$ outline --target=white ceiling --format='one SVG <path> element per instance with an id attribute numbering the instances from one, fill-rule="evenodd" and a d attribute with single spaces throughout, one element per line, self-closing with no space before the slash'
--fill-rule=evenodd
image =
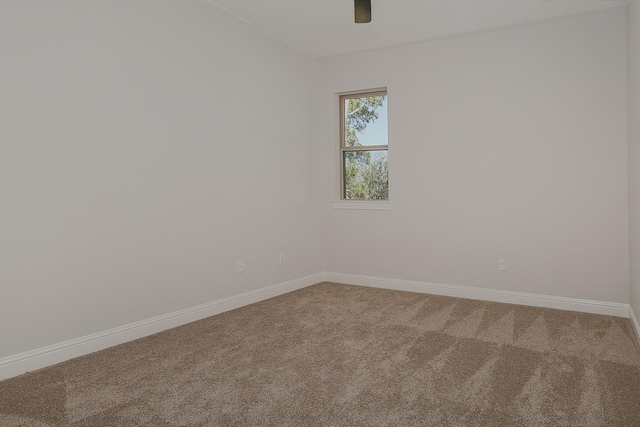
<path id="1" fill-rule="evenodd" d="M 625 5 L 626 1 L 614 0 L 378 0 L 372 0 L 373 21 L 369 24 L 353 24 L 353 0 L 204 0 L 225 10 L 315 57 L 322 57 L 352 53 L 392 46 L 426 41 L 490 29 L 596 11 Z"/>

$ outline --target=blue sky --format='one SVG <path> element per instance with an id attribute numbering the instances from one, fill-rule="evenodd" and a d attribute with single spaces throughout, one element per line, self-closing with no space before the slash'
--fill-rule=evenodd
<path id="1" fill-rule="evenodd" d="M 380 116 L 375 122 L 369 123 L 363 134 L 358 132 L 358 139 L 361 144 L 366 146 L 377 145 L 388 145 L 387 109 L 387 97 L 384 97 L 383 104 L 376 110 Z"/>

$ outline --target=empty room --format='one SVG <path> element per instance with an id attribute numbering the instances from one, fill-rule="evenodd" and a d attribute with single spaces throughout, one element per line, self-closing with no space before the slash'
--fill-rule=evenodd
<path id="1" fill-rule="evenodd" d="M 640 2 L 618 0 L 0 0 L 0 427 L 176 426 L 640 426 Z"/>

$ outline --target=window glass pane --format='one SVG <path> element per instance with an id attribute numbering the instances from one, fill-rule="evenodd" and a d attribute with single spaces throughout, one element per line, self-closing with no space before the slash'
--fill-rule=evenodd
<path id="1" fill-rule="evenodd" d="M 345 111 L 344 124 L 345 136 L 344 143 L 346 147 L 363 146 L 388 145 L 387 116 L 387 95 L 380 95 L 357 98 L 348 98 L 344 99 L 344 113 Z"/>
<path id="2" fill-rule="evenodd" d="M 381 151 L 348 151 L 343 153 L 344 189 L 344 198 L 349 199 L 372 200 L 388 200 L 388 150 Z"/>

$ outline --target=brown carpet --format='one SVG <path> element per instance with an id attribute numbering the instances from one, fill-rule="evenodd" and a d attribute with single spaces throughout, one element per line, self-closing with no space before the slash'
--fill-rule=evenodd
<path id="1" fill-rule="evenodd" d="M 640 426 L 640 353 L 630 322 L 621 318 L 324 283 L 18 377 L 0 383 L 0 426 L 267 426 Z"/>

